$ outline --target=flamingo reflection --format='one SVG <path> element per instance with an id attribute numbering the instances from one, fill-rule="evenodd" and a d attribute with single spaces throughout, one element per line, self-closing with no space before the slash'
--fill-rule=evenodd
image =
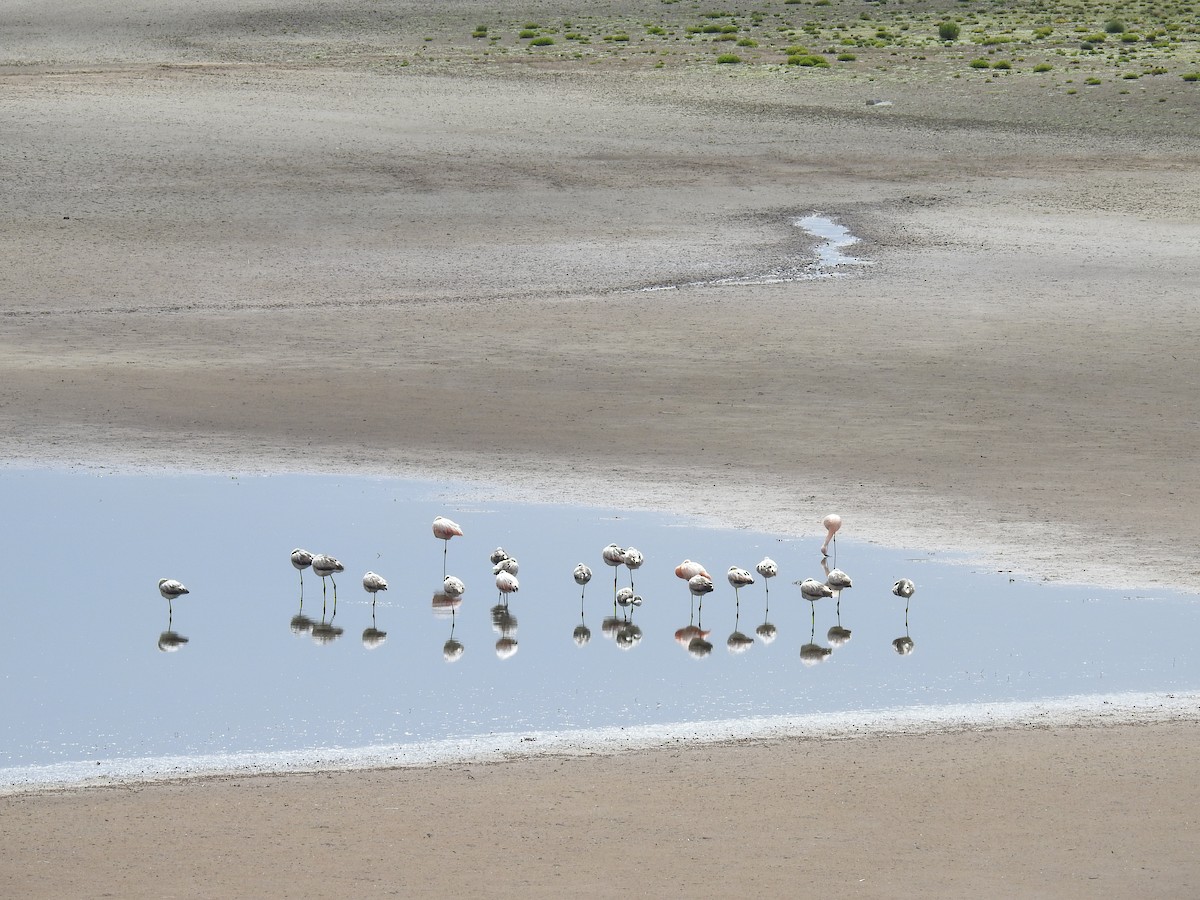
<path id="1" fill-rule="evenodd" d="M 173 612 L 169 605 L 168 622 L 166 630 L 160 633 L 157 643 L 158 649 L 163 652 L 174 652 L 180 649 L 184 645 L 188 643 L 188 638 L 173 630 Z"/>
<path id="2" fill-rule="evenodd" d="M 810 600 L 810 606 L 812 610 L 812 621 L 810 633 L 810 641 L 800 647 L 800 658 L 803 665 L 811 667 L 822 662 L 832 654 L 832 648 L 822 647 L 815 642 L 815 612 L 816 606 L 815 601 Z"/>
<path id="3" fill-rule="evenodd" d="M 688 625 L 676 631 L 674 637 L 677 643 L 694 658 L 702 658 L 712 653 L 713 645 L 707 640 L 711 632 L 703 629 L 702 624 L 702 602 L 698 616 L 696 595 L 693 595 L 691 614 Z"/>
<path id="4" fill-rule="evenodd" d="M 461 594 L 451 595 L 445 592 L 434 593 L 432 600 L 432 608 L 435 616 L 441 617 L 448 614 L 451 620 L 451 629 L 447 640 L 443 644 L 442 653 L 444 661 L 451 663 L 458 661 L 465 652 L 465 646 L 455 638 L 456 618 L 456 612 L 462 602 Z"/>

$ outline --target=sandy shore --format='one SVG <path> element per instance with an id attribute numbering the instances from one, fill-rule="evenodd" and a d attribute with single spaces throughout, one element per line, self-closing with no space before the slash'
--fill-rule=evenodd
<path id="1" fill-rule="evenodd" d="M 855 538 L 967 551 L 1036 577 L 1199 589 L 1200 311 L 1200 93 L 1166 77 L 1079 94 L 1062 82 L 983 76 L 931 51 L 927 70 L 865 57 L 849 69 L 803 74 L 764 63 L 732 69 L 669 55 L 662 70 L 596 42 L 574 62 L 486 56 L 468 36 L 480 7 L 454 3 L 432 18 L 403 3 L 387 28 L 359 8 L 226 2 L 197 11 L 183 3 L 123 17 L 9 4 L 15 38 L 0 61 L 6 140 L 0 273 L 0 457 L 11 463 L 381 471 L 466 477 L 531 497 L 602 491 L 613 504 L 677 509 L 796 534 L 816 534 L 821 514 L 838 509 Z M 233 780 L 5 798 L 0 892 L 14 896 L 442 893 L 467 887 L 502 894 L 792 892 L 800 877 L 845 894 L 1187 895 L 1198 881 L 1190 750 L 1196 726 L 1187 724 L 751 744 L 411 772 Z M 761 285 L 642 288 L 764 273 L 809 262 L 815 245 L 792 221 L 815 211 L 851 228 L 870 266 L 840 277 Z M 562 18 L 579 10 L 531 5 L 512 20 Z M 602 8 L 625 23 L 651 13 L 634 2 Z"/>

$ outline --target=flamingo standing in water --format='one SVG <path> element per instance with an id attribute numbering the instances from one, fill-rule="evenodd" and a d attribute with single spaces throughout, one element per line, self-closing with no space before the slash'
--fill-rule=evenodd
<path id="1" fill-rule="evenodd" d="M 443 589 L 443 593 L 451 598 L 460 598 L 465 592 L 465 585 L 462 580 L 452 575 L 444 578 Z"/>
<path id="2" fill-rule="evenodd" d="M 444 561 L 443 574 L 444 578 L 446 574 L 446 561 L 448 550 L 448 543 L 451 538 L 455 536 L 463 536 L 463 529 L 456 523 L 447 518 L 439 515 L 434 520 L 432 524 L 432 530 L 435 538 L 443 540 L 444 544 Z"/>
<path id="3" fill-rule="evenodd" d="M 892 589 L 892 593 L 897 596 L 907 599 L 911 598 L 915 592 L 915 583 L 911 580 L 906 578 L 902 578 L 895 582 Z"/>
<path id="4" fill-rule="evenodd" d="M 343 572 L 345 567 L 339 560 L 325 554 L 316 554 L 313 558 L 311 565 L 314 573 L 321 577 L 323 589 L 323 602 L 326 595 L 325 590 L 325 578 L 329 577 L 333 584 L 334 588 L 335 610 L 337 597 L 336 592 L 336 581 L 332 578 L 332 574 Z"/>
<path id="5" fill-rule="evenodd" d="M 496 575 L 495 581 L 498 589 L 503 598 L 507 598 L 507 595 L 519 591 L 519 583 L 517 577 L 508 572 L 502 571 Z"/>
<path id="6" fill-rule="evenodd" d="M 644 564 L 644 555 L 634 547 L 630 547 L 624 550 L 623 560 L 630 573 L 631 582 L 630 587 L 634 588 L 633 572 Z"/>
<path id="7" fill-rule="evenodd" d="M 301 591 L 301 601 L 303 598 L 303 571 L 311 566 L 313 558 L 313 553 L 301 548 L 296 548 L 291 553 L 290 559 L 293 566 L 298 570 L 300 579 Z"/>
<path id="8" fill-rule="evenodd" d="M 159 591 L 163 598 L 168 600 L 169 608 L 169 617 L 173 615 L 172 603 L 175 598 L 191 592 L 178 580 L 165 578 L 159 580 L 158 585 Z"/>
<path id="9" fill-rule="evenodd" d="M 762 576 L 764 580 L 764 584 L 769 604 L 769 579 L 778 576 L 778 568 L 776 563 L 767 556 L 755 566 L 757 573 Z"/>
<path id="10" fill-rule="evenodd" d="M 827 534 L 821 549 L 822 556 L 829 556 L 829 543 L 834 542 L 835 557 L 836 559 L 836 540 L 835 535 L 842 525 L 842 518 L 837 514 L 828 514 L 822 521 L 822 525 L 827 529 Z"/>
<path id="11" fill-rule="evenodd" d="M 756 581 L 749 571 L 732 565 L 727 572 L 727 578 L 729 582 L 735 589 L 735 601 L 740 607 L 740 600 L 739 591 L 740 587 L 752 584 Z"/>
<path id="12" fill-rule="evenodd" d="M 364 574 L 362 582 L 364 590 L 370 593 L 374 602 L 377 592 L 388 590 L 388 584 L 386 579 L 372 571 L 369 571 Z"/>
<path id="13" fill-rule="evenodd" d="M 828 585 L 811 578 L 808 578 L 798 583 L 800 587 L 802 597 L 807 600 L 814 601 L 820 599 L 832 597 L 834 593 L 833 589 Z"/>
<path id="14" fill-rule="evenodd" d="M 602 550 L 602 557 L 605 564 L 614 568 L 614 598 L 617 588 L 617 568 L 624 564 L 625 560 L 625 551 L 616 544 L 612 542 Z"/>
<path id="15" fill-rule="evenodd" d="M 592 577 L 592 570 L 584 564 L 580 562 L 573 572 L 574 581 L 584 589 L 581 592 L 581 602 L 584 597 L 586 590 L 586 586 L 590 581 Z"/>

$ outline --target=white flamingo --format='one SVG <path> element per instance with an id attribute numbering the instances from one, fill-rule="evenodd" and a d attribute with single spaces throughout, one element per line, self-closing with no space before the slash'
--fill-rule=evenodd
<path id="1" fill-rule="evenodd" d="M 169 608 L 169 616 L 173 616 L 173 611 L 172 607 L 173 599 L 191 592 L 181 582 L 175 579 L 170 579 L 164 578 L 159 580 L 158 584 L 158 588 L 162 597 L 168 600 Z"/>
<path id="2" fill-rule="evenodd" d="M 315 554 L 311 564 L 314 573 L 321 577 L 323 589 L 323 601 L 325 597 L 325 580 L 327 576 L 333 584 L 334 589 L 335 609 L 336 607 L 336 581 L 332 578 L 332 574 L 344 572 L 344 565 L 335 558 L 325 554 Z"/>
<path id="3" fill-rule="evenodd" d="M 755 566 L 757 573 L 763 577 L 765 590 L 769 601 L 769 579 L 776 577 L 778 574 L 778 567 L 775 561 L 767 556 Z"/>
<path id="4" fill-rule="evenodd" d="M 807 578 L 798 583 L 801 590 L 801 594 L 804 599 L 812 601 L 825 598 L 831 598 L 834 594 L 833 589 L 828 585 L 811 578 Z"/>
<path id="5" fill-rule="evenodd" d="M 735 589 L 735 601 L 740 607 L 740 597 L 739 593 L 740 587 L 749 585 L 755 582 L 754 577 L 748 570 L 731 565 L 727 573 L 727 578 L 729 582 Z"/>
<path id="6" fill-rule="evenodd" d="M 911 598 L 915 592 L 915 583 L 911 580 L 906 578 L 902 578 L 895 582 L 892 589 L 892 593 L 897 596 L 907 599 Z"/>
<path id="7" fill-rule="evenodd" d="M 614 597 L 617 589 L 617 568 L 624 564 L 625 551 L 615 543 L 611 543 L 602 550 L 602 557 L 605 564 L 614 568 Z"/>
<path id="8" fill-rule="evenodd" d="M 592 570 L 584 564 L 580 563 L 574 568 L 573 575 L 575 582 L 583 588 L 581 592 L 581 601 L 586 593 L 586 586 L 590 581 L 592 577 Z"/>
<path id="9" fill-rule="evenodd" d="M 301 591 L 301 598 L 303 598 L 303 571 L 311 566 L 313 558 L 313 553 L 301 548 L 296 548 L 291 553 L 290 559 L 293 566 L 298 570 L 300 579 Z"/>
<path id="10" fill-rule="evenodd" d="M 461 597 L 465 592 L 466 588 L 464 582 L 460 579 L 452 575 L 444 578 L 443 589 L 443 593 L 449 597 L 454 598 Z"/>
<path id="11" fill-rule="evenodd" d="M 386 591 L 388 588 L 388 584 L 385 578 L 371 571 L 364 574 L 362 582 L 364 590 L 371 594 L 374 603 L 376 593 L 380 591 Z"/>
<path id="12" fill-rule="evenodd" d="M 498 574 L 503 571 L 514 575 L 518 574 L 519 568 L 519 562 L 514 558 L 510 557 L 506 557 L 496 562 L 493 568 L 493 574 Z"/>
<path id="13" fill-rule="evenodd" d="M 439 515 L 433 520 L 432 529 L 435 538 L 443 540 L 444 544 L 444 562 L 443 575 L 446 576 L 446 562 L 448 550 L 448 544 L 450 539 L 455 536 L 463 536 L 463 530 L 458 524 L 447 518 Z"/>
<path id="14" fill-rule="evenodd" d="M 631 584 L 632 589 L 634 585 L 633 578 L 633 572 L 641 567 L 644 562 L 644 556 L 642 552 L 633 547 L 625 548 L 623 556 L 624 563 L 630 572 Z"/>
<path id="15" fill-rule="evenodd" d="M 498 547 L 489 555 L 490 562 L 494 565 L 509 557 L 502 547 Z"/>
<path id="16" fill-rule="evenodd" d="M 500 593 L 506 598 L 510 594 L 519 591 L 519 584 L 518 580 L 515 576 L 508 572 L 502 571 L 496 575 L 495 582 Z"/>

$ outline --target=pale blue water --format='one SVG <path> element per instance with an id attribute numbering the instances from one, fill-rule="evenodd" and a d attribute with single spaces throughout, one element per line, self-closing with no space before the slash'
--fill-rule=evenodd
<path id="1" fill-rule="evenodd" d="M 806 540 L 702 527 L 678 517 L 592 508 L 463 500 L 467 487 L 401 480 L 288 475 L 260 477 L 75 474 L 61 471 L 0 471 L 5 559 L 0 605 L 6 626 L 0 656 L 0 783 L 26 778 L 31 767 L 96 760 L 301 751 L 424 742 L 525 731 L 547 732 L 852 711 L 929 704 L 989 703 L 1124 692 L 1191 691 L 1200 687 L 1198 598 L 1156 590 L 1141 594 L 1013 581 L 1008 574 L 944 563 L 933 550 L 896 550 L 855 542 L 849 521 L 838 544 L 837 563 L 856 583 L 841 596 L 840 621 L 852 637 L 818 665 L 805 665 L 799 650 L 810 641 L 826 648 L 840 609 L 832 600 L 803 602 L 793 580 L 823 576 L 817 535 Z M 301 608 L 300 579 L 288 556 L 297 545 L 342 559 L 335 614 L 331 587 L 324 619 L 344 632 L 326 645 L 292 626 Z M 610 542 L 642 549 L 647 563 L 633 577 L 645 604 L 632 615 L 643 637 L 627 650 L 602 633 L 604 618 L 613 616 L 613 570 L 602 564 L 601 549 Z M 488 555 L 499 544 L 520 561 L 520 591 L 509 599 L 518 651 L 501 660 L 492 609 L 498 602 Z M 459 521 L 466 533 L 448 544 L 449 569 L 469 587 L 454 620 L 431 607 L 442 580 L 443 548 L 429 527 L 438 513 Z M 741 590 L 740 614 L 724 574 L 730 564 L 752 569 L 767 554 L 782 572 L 771 584 L 769 615 L 778 635 L 769 645 L 754 634 L 768 614 L 762 581 Z M 705 563 L 718 588 L 698 610 L 673 569 L 686 557 Z M 174 602 L 172 627 L 189 641 L 173 653 L 158 649 L 169 611 L 156 586 L 160 577 L 180 578 L 192 592 Z M 698 659 L 674 639 L 688 623 L 703 625 L 714 649 Z M 322 583 L 305 572 L 303 614 L 322 621 Z M 369 569 L 391 581 L 373 612 L 360 578 Z M 905 625 L 905 602 L 889 592 L 901 575 L 917 582 Z M 571 571 L 581 561 L 596 573 L 582 602 Z M 738 655 L 725 647 L 735 625 L 755 643 Z M 442 655 L 452 627 L 465 652 L 451 664 Z M 382 645 L 367 650 L 361 636 L 371 624 L 388 634 Z M 582 621 L 592 630 L 590 643 L 578 647 L 571 635 Z M 914 652 L 898 656 L 892 641 L 908 635 Z"/>

